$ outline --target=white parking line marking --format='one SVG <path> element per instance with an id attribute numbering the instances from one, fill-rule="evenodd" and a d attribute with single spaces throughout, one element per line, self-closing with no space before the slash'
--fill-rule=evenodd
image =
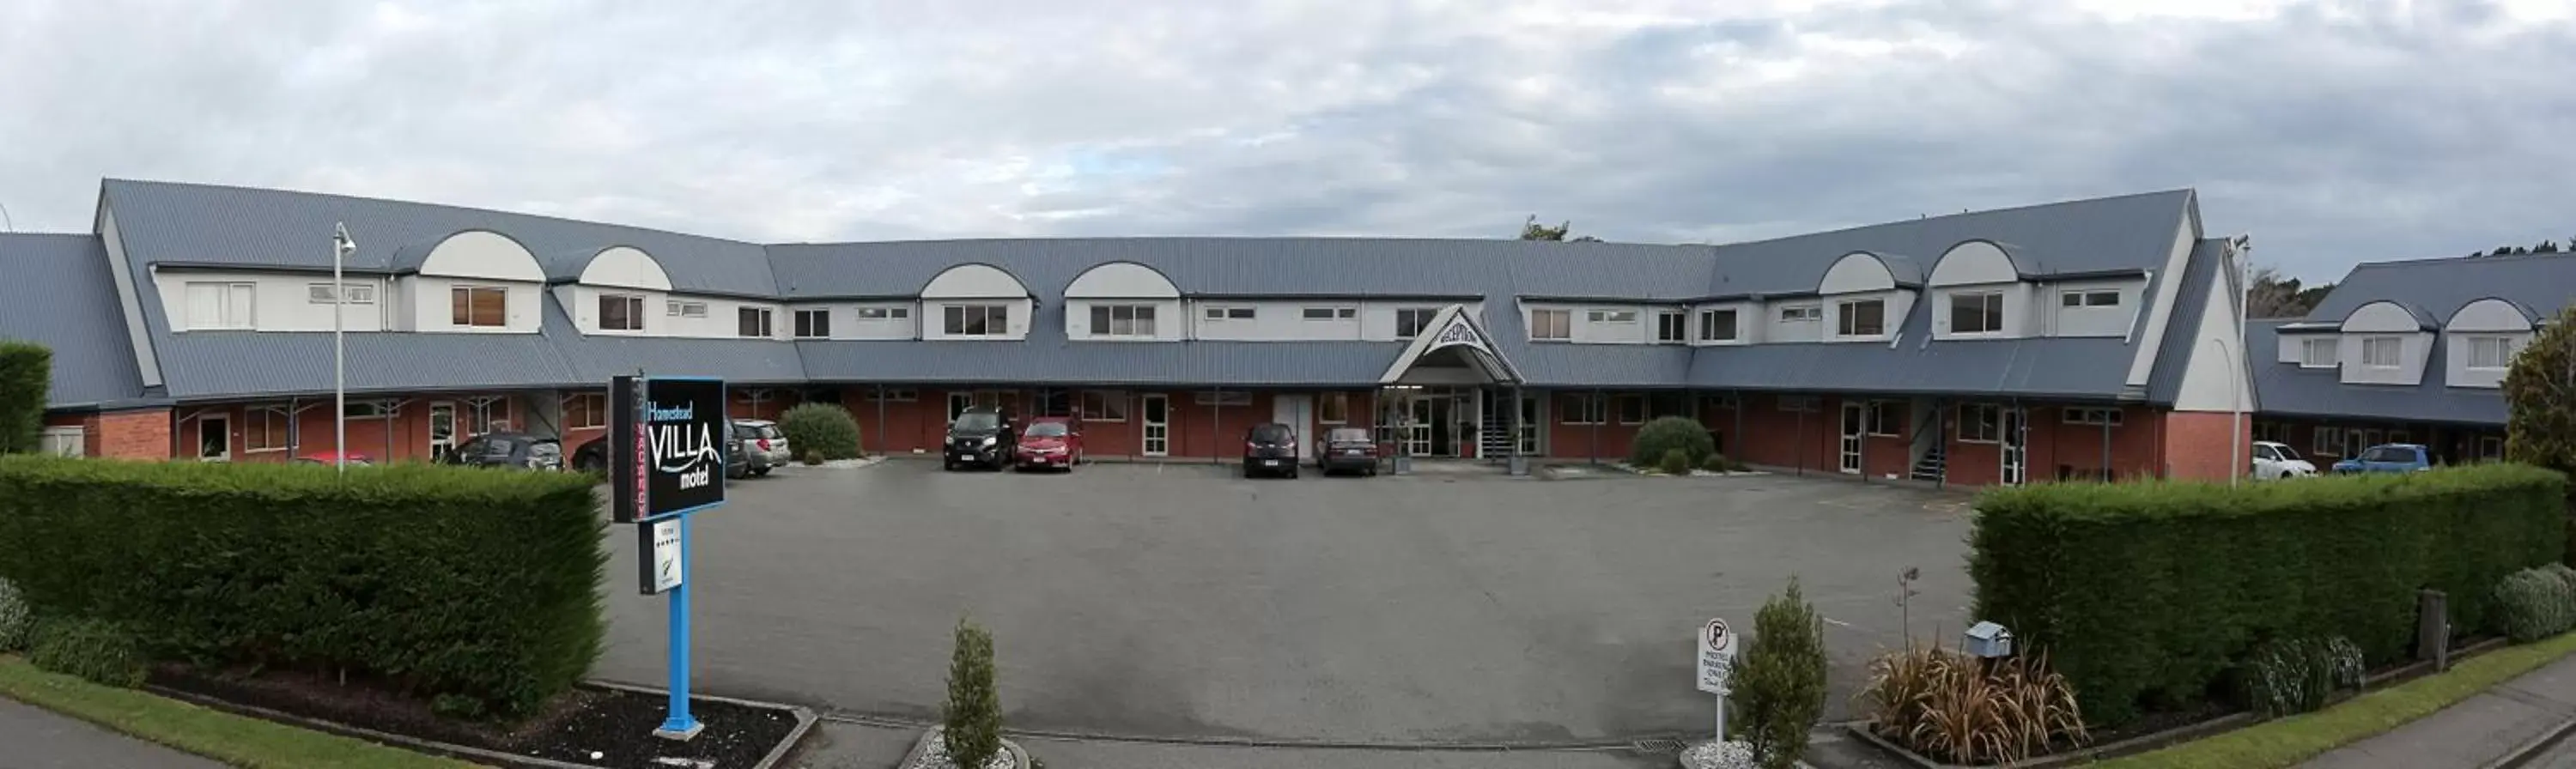
<path id="1" fill-rule="evenodd" d="M 1842 621 L 1829 617 L 1824 617 L 1821 619 L 1825 622 L 1836 626 L 1848 628 L 1853 627 L 1850 623 Z"/>

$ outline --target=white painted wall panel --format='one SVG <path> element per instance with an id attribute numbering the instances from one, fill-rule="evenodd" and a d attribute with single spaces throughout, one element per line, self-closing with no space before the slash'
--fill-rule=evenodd
<path id="1" fill-rule="evenodd" d="M 1180 294 L 1176 287 L 1160 272 L 1140 264 L 1129 262 L 1109 262 L 1089 268 L 1071 282 L 1065 290 L 1066 298 L 1178 298 Z"/>
<path id="2" fill-rule="evenodd" d="M 2020 275 L 2007 254 L 1993 243 L 1985 241 L 1968 241 L 1953 246 L 1938 259 L 1926 281 L 1926 286 L 1939 287 L 1982 284 L 2014 283 L 2019 281 Z"/>
<path id="3" fill-rule="evenodd" d="M 1003 298 L 1027 298 L 1031 294 L 1017 278 L 999 268 L 983 264 L 962 264 L 948 268 L 935 277 L 922 289 L 921 294 L 925 300 Z"/>
<path id="4" fill-rule="evenodd" d="M 624 246 L 616 246 L 601 251 L 592 257 L 579 278 L 579 282 L 587 285 L 635 288 L 666 292 L 671 291 L 674 287 L 664 270 L 655 258 L 640 249 Z"/>
<path id="5" fill-rule="evenodd" d="M 329 275 L 227 272 L 194 270 L 155 271 L 153 278 L 173 331 L 191 331 L 186 285 L 192 283 L 236 283 L 254 285 L 253 316 L 255 330 L 280 332 L 331 331 L 333 327 L 333 304 L 311 302 L 310 287 L 330 285 Z M 372 332 L 384 330 L 390 315 L 387 283 L 382 277 L 346 275 L 342 282 L 352 286 L 363 286 L 376 297 L 372 303 L 348 305 L 344 311 L 345 330 L 352 332 Z"/>
<path id="6" fill-rule="evenodd" d="M 1244 341 L 1361 340 L 1364 323 L 1362 301 L 1332 299 L 1288 300 L 1207 300 L 1188 300 L 1183 333 L 1190 338 L 1211 340 Z M 1204 316 L 1208 307 L 1232 308 L 1247 307 L 1254 311 L 1254 318 L 1211 321 Z M 1304 312 L 1309 308 L 1335 311 L 1330 319 L 1307 319 Z M 1390 308 L 1384 312 L 1385 333 L 1392 334 L 1393 312 Z M 1352 317 L 1342 318 L 1339 310 L 1352 310 Z"/>
<path id="7" fill-rule="evenodd" d="M 2046 335 L 2064 337 L 2125 337 L 2134 325 L 2143 300 L 2146 283 L 2140 279 L 2119 279 L 2053 282 L 2048 284 L 2039 292 L 2042 297 L 2041 317 L 2046 317 Z M 2076 307 L 2066 307 L 2066 297 L 2070 295 L 2081 297 L 2103 291 L 2115 291 L 2119 294 L 2114 306 L 2092 304 Z M 2225 304 L 2229 292 L 2222 290 L 2212 296 L 2211 305 Z M 2169 273 L 2178 278 L 2182 273 Z"/>
<path id="8" fill-rule="evenodd" d="M 423 275 L 475 278 L 534 283 L 543 283 L 544 274 L 536 259 L 516 241 L 491 231 L 473 230 L 452 234 L 440 242 L 425 258 L 419 272 Z"/>
<path id="9" fill-rule="evenodd" d="M 98 225 L 128 332 L 132 351 L 137 358 L 143 384 L 147 386 L 158 386 L 163 384 L 148 326 L 144 321 L 143 308 L 124 250 L 114 214 L 102 196 Z"/>
<path id="10" fill-rule="evenodd" d="M 1844 294 L 1892 290 L 1895 286 L 1892 275 L 1876 256 L 1862 252 L 1855 252 L 1839 258 L 1821 280 L 1817 290 L 1821 294 Z"/>

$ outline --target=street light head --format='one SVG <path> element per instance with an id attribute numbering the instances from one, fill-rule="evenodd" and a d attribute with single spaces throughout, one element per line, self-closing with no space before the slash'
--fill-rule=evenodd
<path id="1" fill-rule="evenodd" d="M 344 258 L 354 255 L 357 245 L 352 236 L 348 232 L 344 224 L 336 224 L 333 236 L 333 242 L 337 255 Z"/>

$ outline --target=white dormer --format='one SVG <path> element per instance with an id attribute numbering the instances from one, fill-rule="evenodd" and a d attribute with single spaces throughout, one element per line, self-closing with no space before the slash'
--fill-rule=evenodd
<path id="1" fill-rule="evenodd" d="M 655 258 L 642 250 L 626 246 L 613 246 L 592 254 L 576 284 L 558 287 L 558 298 L 570 312 L 577 327 L 585 334 L 642 335 L 670 335 L 681 311 L 692 311 L 691 322 L 703 322 L 713 309 L 702 302 L 671 302 L 672 283 Z"/>
<path id="2" fill-rule="evenodd" d="M 2025 283 L 2007 251 L 1991 241 L 1973 240 L 1954 245 L 1938 259 L 1925 284 L 1933 300 L 1932 333 L 1935 339 L 2013 338 L 2033 335 L 2036 330 L 2032 285 Z"/>
<path id="3" fill-rule="evenodd" d="M 483 230 L 459 231 L 431 244 L 416 244 L 397 251 L 397 264 L 412 264 L 417 253 L 417 274 L 396 281 L 395 330 L 474 333 L 537 333 L 541 320 L 540 294 L 546 277 L 534 255 L 517 241 L 499 233 Z"/>
<path id="4" fill-rule="evenodd" d="M 1020 340 L 1026 337 L 1034 304 L 1033 297 L 1021 281 L 998 267 L 978 262 L 952 266 L 931 279 L 920 292 L 919 325 L 922 340 Z"/>
<path id="5" fill-rule="evenodd" d="M 1065 289 L 1065 325 L 1067 337 L 1075 341 L 1179 341 L 1184 339 L 1187 326 L 1179 291 L 1169 278 L 1151 267 L 1131 262 L 1110 262 L 1091 267 L 1075 278 Z"/>
<path id="6" fill-rule="evenodd" d="M 1690 344 L 1697 346 L 1713 346 L 1751 344 L 1763 341 L 1763 331 L 1766 327 L 1762 304 L 1754 301 L 1704 303 L 1689 308 L 1689 324 Z"/>
<path id="7" fill-rule="evenodd" d="M 2446 351 L 2445 384 L 2456 387 L 2497 388 L 2522 348 L 2530 343 L 2536 328 L 2533 318 L 2518 305 L 2500 298 L 2486 298 L 2464 305 L 2445 322 L 2441 331 Z"/>
<path id="8" fill-rule="evenodd" d="M 172 331 L 330 332 L 334 327 L 335 296 L 328 271 L 294 272 L 155 267 L 151 274 Z M 380 276 L 348 274 L 342 278 L 347 300 L 339 308 L 341 328 L 352 333 L 385 330 L 392 303 L 386 296 L 387 279 Z"/>
<path id="9" fill-rule="evenodd" d="M 2350 384 L 2386 384 L 2415 385 L 2420 383 L 2432 336 L 2424 330 L 2424 320 L 2412 310 L 2394 302 L 2378 301 L 2362 305 L 2347 316 L 2340 326 L 2341 338 L 2337 351 L 2341 372 L 2341 381 Z"/>
<path id="10" fill-rule="evenodd" d="M 1894 271 L 1887 260 L 1869 252 L 1853 252 L 1841 257 L 1826 273 L 1818 286 L 1821 338 L 1826 341 L 1886 341 L 1902 326 L 1913 299 L 1913 292 L 1902 288 Z"/>

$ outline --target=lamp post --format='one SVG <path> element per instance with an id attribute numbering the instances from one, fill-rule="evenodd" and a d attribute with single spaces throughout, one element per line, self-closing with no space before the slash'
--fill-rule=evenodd
<path id="1" fill-rule="evenodd" d="M 348 454 L 346 446 L 346 414 L 344 325 L 345 289 L 342 273 L 346 258 L 355 252 L 356 245 L 343 223 L 336 223 L 333 237 L 333 277 L 332 288 L 334 325 L 333 329 L 335 426 L 334 457 L 335 470 L 344 474 Z"/>
<path id="2" fill-rule="evenodd" d="M 2245 354 L 2237 354 L 2231 369 L 2231 451 L 2230 484 L 2234 487 L 2243 473 L 2241 454 L 2245 445 L 2243 421 L 2245 410 L 2249 408 L 2243 390 L 2245 378 L 2250 375 Z M 2239 234 L 2229 240 L 2229 252 L 2233 260 L 2230 265 L 2236 272 L 2238 290 L 2234 334 L 2236 353 L 2243 353 L 2251 289 L 2250 261 L 2245 257 L 2251 251 L 2250 234 Z M 2223 348 L 2230 346 L 2222 343 Z"/>

